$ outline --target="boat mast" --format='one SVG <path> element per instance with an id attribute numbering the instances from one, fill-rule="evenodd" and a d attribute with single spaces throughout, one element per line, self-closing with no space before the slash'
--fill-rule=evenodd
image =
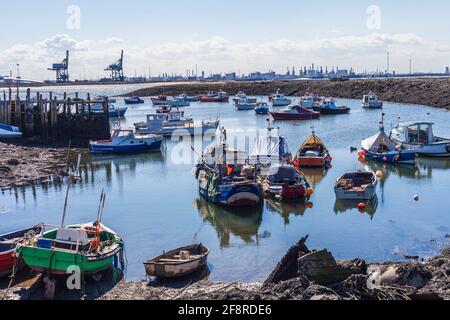
<path id="1" fill-rule="evenodd" d="M 72 178 L 74 181 L 80 176 L 79 174 L 79 170 L 81 159 L 81 154 L 79 154 L 78 157 L 77 165 L 74 175 L 75 173 L 74 177 L 70 177 L 69 175 L 69 179 L 66 191 L 65 200 L 64 205 L 62 218 L 61 223 L 61 227 L 64 227 L 65 220 L 67 209 L 68 200 L 69 192 L 71 184 Z"/>

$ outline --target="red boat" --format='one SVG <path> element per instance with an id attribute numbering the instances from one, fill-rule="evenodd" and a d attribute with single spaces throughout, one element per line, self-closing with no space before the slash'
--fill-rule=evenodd
<path id="1" fill-rule="evenodd" d="M 278 112 L 270 112 L 270 113 L 274 120 L 306 120 L 317 119 L 320 117 L 320 113 L 305 108 L 298 105 L 292 105 L 285 109 Z"/>
<path id="2" fill-rule="evenodd" d="M 227 102 L 229 101 L 229 97 L 228 94 L 221 90 L 216 94 L 215 92 L 211 91 L 207 93 L 208 94 L 204 96 L 200 96 L 199 99 L 200 102 Z"/>
<path id="3" fill-rule="evenodd" d="M 14 254 L 16 246 L 27 236 L 31 236 L 40 233 L 42 228 L 39 224 L 30 228 L 28 228 L 1 235 L 0 236 L 0 278 L 11 275 L 13 268 L 15 264 L 15 258 Z M 17 265 L 18 270 L 23 266 L 23 262 L 20 261 Z"/>

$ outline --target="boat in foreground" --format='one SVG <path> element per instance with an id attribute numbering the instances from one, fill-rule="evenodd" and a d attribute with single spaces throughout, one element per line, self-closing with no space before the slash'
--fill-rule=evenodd
<path id="1" fill-rule="evenodd" d="M 256 114 L 261 115 L 267 115 L 269 112 L 269 105 L 267 103 L 263 102 L 258 102 L 257 104 L 256 102 L 255 112 Z"/>
<path id="2" fill-rule="evenodd" d="M 403 149 L 409 149 L 415 151 L 419 156 L 442 157 L 450 157 L 450 139 L 435 136 L 433 132 L 433 123 L 429 122 L 405 122 L 397 125 L 390 133 L 390 139 L 397 144 Z"/>
<path id="3" fill-rule="evenodd" d="M 23 266 L 23 261 L 20 260 L 16 262 L 15 252 L 16 246 L 24 242 L 25 240 L 38 234 L 41 232 L 41 225 L 35 226 L 12 232 L 0 235 L 0 278 L 8 276 L 12 274 L 14 266 L 17 272 Z"/>
<path id="4" fill-rule="evenodd" d="M 159 151 L 162 143 L 162 137 L 154 134 L 135 134 L 133 129 L 121 128 L 114 128 L 111 139 L 107 140 L 90 141 L 90 149 L 91 153 L 96 154 L 126 153 L 146 152 L 153 151 Z"/>
<path id="5" fill-rule="evenodd" d="M 290 105 L 289 107 L 283 110 L 276 112 L 274 111 L 270 112 L 270 113 L 274 120 L 306 120 L 317 119 L 320 117 L 320 113 L 305 108 L 298 105 Z"/>
<path id="6" fill-rule="evenodd" d="M 144 100 L 139 97 L 136 96 L 134 97 L 125 98 L 124 100 L 126 105 L 127 104 L 140 104 L 144 103 Z"/>
<path id="7" fill-rule="evenodd" d="M 368 200 L 373 198 L 376 194 L 376 188 L 378 181 L 376 175 L 372 172 L 363 172 L 360 171 L 356 172 L 350 172 L 343 175 L 336 181 L 334 189 L 335 193 L 337 199 L 346 200 Z"/>
<path id="8" fill-rule="evenodd" d="M 19 128 L 15 126 L 4 124 L 0 123 L 0 139 L 20 139 L 22 136 L 23 135 Z"/>
<path id="9" fill-rule="evenodd" d="M 200 243 L 182 247 L 166 252 L 154 258 L 144 262 L 145 271 L 148 276 L 151 276 L 167 278 L 180 277 L 185 276 L 203 268 L 207 265 L 207 259 L 209 252 L 208 248 Z"/>
<path id="10" fill-rule="evenodd" d="M 325 168 L 331 165 L 332 158 L 328 150 L 325 146 L 321 139 L 313 132 L 304 142 L 298 149 L 293 162 L 295 167 L 302 168 Z"/>
<path id="11" fill-rule="evenodd" d="M 114 231 L 100 223 L 94 222 L 90 223 L 60 227 L 44 225 L 43 228 L 51 228 L 34 238 L 29 239 L 17 247 L 17 253 L 24 260 L 25 264 L 33 270 L 42 273 L 61 275 L 73 274 L 73 266 L 78 266 L 84 275 L 95 275 L 112 267 L 116 256 L 123 250 L 123 242 L 120 236 Z"/>
<path id="12" fill-rule="evenodd" d="M 347 114 L 350 112 L 350 108 L 346 106 L 337 106 L 335 101 L 333 100 L 335 99 L 325 99 L 319 104 L 313 105 L 313 110 L 318 112 L 322 115 L 330 115 L 343 114 Z"/>

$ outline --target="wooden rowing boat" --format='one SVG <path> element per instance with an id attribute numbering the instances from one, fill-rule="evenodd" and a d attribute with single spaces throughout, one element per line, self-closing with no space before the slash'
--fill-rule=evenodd
<path id="1" fill-rule="evenodd" d="M 144 262 L 145 271 L 148 276 L 165 277 L 165 278 L 186 276 L 206 266 L 209 249 L 201 244 L 194 244 L 172 250 L 168 252 L 164 252 L 159 256 Z"/>

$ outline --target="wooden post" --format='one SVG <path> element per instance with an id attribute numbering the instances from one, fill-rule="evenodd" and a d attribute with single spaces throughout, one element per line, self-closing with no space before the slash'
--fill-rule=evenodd
<path id="1" fill-rule="evenodd" d="M 12 105 L 11 107 L 12 101 L 12 92 L 11 87 L 9 87 L 8 94 L 7 114 L 7 119 L 6 123 L 9 124 L 11 124 L 11 119 Z"/>
<path id="2" fill-rule="evenodd" d="M 91 101 L 90 96 L 90 95 L 88 92 L 87 94 L 88 110 L 89 117 L 91 114 L 91 106 L 90 99 Z"/>

